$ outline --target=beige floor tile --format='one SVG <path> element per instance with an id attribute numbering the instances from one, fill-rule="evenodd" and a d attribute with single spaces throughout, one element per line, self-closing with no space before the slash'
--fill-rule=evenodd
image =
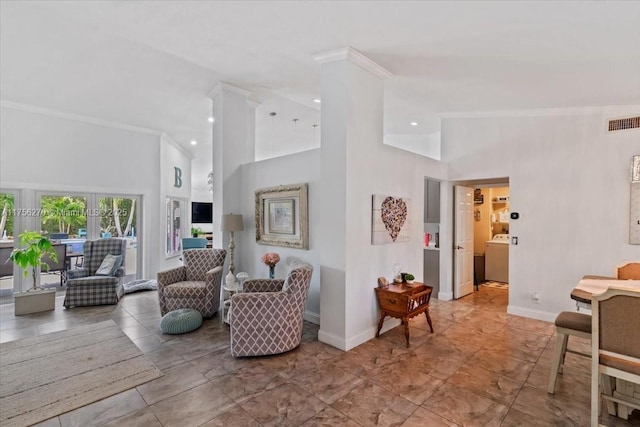
<path id="1" fill-rule="evenodd" d="M 151 406 L 152 410 L 163 426 L 168 427 L 175 426 L 179 427 L 192 426 L 198 426 L 213 419 L 237 405 L 225 394 L 220 392 L 219 388 L 208 382 L 204 384 L 157 403 Z"/>
<path id="2" fill-rule="evenodd" d="M 187 362 L 182 358 L 179 351 L 173 348 L 166 345 L 161 345 L 155 350 L 151 352 L 145 353 L 145 356 L 154 363 L 155 366 L 162 371 L 164 371 L 169 368 L 176 365 Z"/>
<path id="3" fill-rule="evenodd" d="M 232 374 L 223 375 L 212 379 L 211 381 L 221 391 L 230 397 L 237 403 L 241 403 L 267 391 L 275 388 L 283 384 L 287 381 L 282 375 L 272 369 L 261 366 L 246 368 L 238 371 Z"/>
<path id="4" fill-rule="evenodd" d="M 527 385 L 525 385 L 514 402 L 511 409 L 517 410 L 531 417 L 537 418 L 549 425 L 555 425 L 588 426 L 590 423 L 590 406 L 576 400 L 562 396 L 551 395 L 547 393 L 546 388 L 538 388 Z"/>
<path id="5" fill-rule="evenodd" d="M 207 379 L 188 363 L 185 363 L 174 366 L 163 371 L 164 375 L 161 377 L 141 385 L 136 388 L 147 403 L 150 405 L 176 395 L 207 382 Z"/>
<path id="6" fill-rule="evenodd" d="M 83 307 L 68 310 L 61 307 L 63 297 L 56 299 L 57 310 L 15 318 L 12 305 L 0 305 L 0 342 L 12 340 L 110 319 L 134 336 L 137 345 L 166 375 L 125 393 L 141 394 L 113 406 L 116 396 L 46 421 L 44 427 L 60 427 L 61 420 L 79 425 L 87 418 L 102 425 L 160 425 L 251 426 L 260 424 L 240 406 L 253 399 L 273 409 L 283 402 L 279 410 L 288 411 L 286 401 L 295 401 L 291 390 L 299 387 L 298 400 L 314 395 L 323 404 L 334 403 L 298 423 L 308 426 L 403 425 L 408 426 L 497 425 L 504 416 L 503 426 L 585 426 L 589 424 L 589 359 L 567 354 L 565 373 L 561 375 L 554 396 L 546 393 L 555 340 L 552 324 L 507 314 L 508 291 L 481 287 L 479 291 L 455 301 L 432 300 L 431 314 L 436 332 L 431 335 L 423 315 L 410 320 L 411 348 L 404 347 L 404 327 L 396 328 L 345 353 L 316 340 L 319 326 L 304 322 L 302 343 L 297 349 L 280 355 L 234 359 L 229 352 L 229 326 L 221 325 L 218 317 L 207 319 L 197 331 L 181 335 L 163 335 L 159 329 L 160 316 L 156 291 L 126 295 L 118 305 Z M 629 421 L 603 414 L 600 421 L 604 426 L 614 427 L 640 426 L 640 411 L 635 411 Z M 569 347 L 589 352 L 589 341 L 570 337 Z M 279 398 L 269 396 L 276 389 L 290 391 Z M 152 407 L 141 398 L 154 402 Z M 508 412 L 504 403 L 512 403 Z"/>
<path id="7" fill-rule="evenodd" d="M 286 383 L 265 392 L 247 401 L 241 405 L 243 409 L 259 422 L 263 426 L 297 426 L 310 419 L 328 405 L 314 396 L 293 384 Z"/>
<path id="8" fill-rule="evenodd" d="M 230 427 L 234 426 L 243 427 L 260 427 L 260 424 L 243 409 L 239 405 L 231 408 L 231 409 L 216 417 L 210 421 L 200 426 L 201 427 Z"/>
<path id="9" fill-rule="evenodd" d="M 382 368 L 380 373 L 368 380 L 392 394 L 397 395 L 417 405 L 422 405 L 434 391 L 445 382 L 424 372 L 422 362 L 416 358 L 412 358 L 405 362 L 386 366 Z"/>
<path id="10" fill-rule="evenodd" d="M 153 412 L 150 407 L 145 407 L 144 409 L 129 415 L 117 419 L 105 425 L 105 427 L 162 427 L 162 425 Z"/>
<path id="11" fill-rule="evenodd" d="M 481 350 L 475 354 L 473 358 L 468 362 L 472 366 L 479 365 L 490 371 L 517 381 L 524 382 L 533 368 L 534 363 L 506 356 L 499 352 L 491 350 Z"/>
<path id="12" fill-rule="evenodd" d="M 363 426 L 394 426 L 401 425 L 418 407 L 418 406 L 401 397 L 392 395 L 388 392 L 380 387 L 370 382 L 366 382 L 353 390 L 348 394 L 331 405 L 335 409 L 352 419 Z"/>
<path id="13" fill-rule="evenodd" d="M 523 382 L 514 380 L 497 374 L 482 367 L 482 360 L 475 364 L 470 363 L 462 367 L 449 378 L 448 382 L 457 386 L 474 392 L 508 406 L 512 404 L 523 385 Z"/>
<path id="14" fill-rule="evenodd" d="M 60 422 L 62 427 L 78 426 L 79 427 L 100 426 L 123 416 L 139 411 L 147 406 L 145 402 L 135 388 L 126 391 L 96 402 L 64 414 L 60 415 Z"/>
<path id="15" fill-rule="evenodd" d="M 38 327 L 36 326 L 23 327 L 25 328 L 2 330 L 0 333 L 0 343 L 14 341 L 25 338 L 33 337 L 38 335 Z"/>
<path id="16" fill-rule="evenodd" d="M 469 390 L 457 386 L 450 383 L 446 383 L 431 395 L 429 399 L 422 405 L 422 407 L 452 422 L 465 426 L 499 426 L 508 411 L 508 406 Z"/>
<path id="17" fill-rule="evenodd" d="M 34 425 L 31 427 L 59 427 L 61 426 L 60 422 L 59 417 L 55 417 L 50 419 Z"/>
<path id="18" fill-rule="evenodd" d="M 405 427 L 457 427 L 458 425 L 427 410 L 423 408 L 419 408 L 400 426 Z"/>
<path id="19" fill-rule="evenodd" d="M 361 425 L 331 407 L 328 407 L 318 413 L 312 418 L 303 424 L 302 427 L 359 427 Z"/>
<path id="20" fill-rule="evenodd" d="M 358 377 L 341 368 L 335 367 L 331 361 L 310 359 L 310 363 L 303 365 L 299 368 L 292 371 L 290 375 L 294 383 L 299 387 L 312 394 L 326 403 L 330 404 L 345 395 L 353 389 L 364 382 L 363 377 Z"/>
<path id="21" fill-rule="evenodd" d="M 569 366 L 565 366 L 563 373 L 557 376 L 554 395 L 572 399 L 580 401 L 590 406 L 590 400 L 591 376 L 589 372 Z M 536 365 L 527 379 L 526 384 L 541 389 L 546 390 L 549 384 L 551 368 L 543 365 Z"/>

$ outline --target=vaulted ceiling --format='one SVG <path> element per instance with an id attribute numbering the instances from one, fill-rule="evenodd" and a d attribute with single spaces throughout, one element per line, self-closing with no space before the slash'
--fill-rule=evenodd
<path id="1" fill-rule="evenodd" d="M 320 66 L 313 59 L 313 54 L 351 45 L 395 75 L 385 81 L 385 134 L 429 134 L 438 128 L 438 118 L 448 114 L 502 110 L 640 104 L 640 2 L 621 1 L 559 2 L 550 1 L 486 2 L 389 1 L 239 2 L 192 1 L 48 1 L 0 2 L 0 96 L 3 102 L 19 103 L 164 131 L 188 148 L 190 140 L 211 141 L 209 118 L 212 105 L 206 93 L 221 80 L 255 92 L 252 99 L 264 102 L 275 95 L 318 110 L 312 99 L 320 97 Z"/>

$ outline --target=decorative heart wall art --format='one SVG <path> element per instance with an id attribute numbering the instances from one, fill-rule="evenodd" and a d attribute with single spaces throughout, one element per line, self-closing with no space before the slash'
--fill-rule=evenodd
<path id="1" fill-rule="evenodd" d="M 372 244 L 386 244 L 391 243 L 404 242 L 409 240 L 410 221 L 409 222 L 410 200 L 411 199 L 384 195 L 373 195 L 372 200 Z"/>

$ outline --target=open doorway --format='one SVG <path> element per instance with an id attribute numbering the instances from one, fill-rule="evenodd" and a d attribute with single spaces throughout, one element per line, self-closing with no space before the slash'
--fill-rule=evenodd
<path id="1" fill-rule="evenodd" d="M 509 275 L 509 185 L 497 187 L 475 187 L 474 192 L 474 273 L 476 286 L 487 286 L 508 290 Z"/>
<path id="2" fill-rule="evenodd" d="M 453 264 L 454 298 L 460 298 L 487 288 L 498 288 L 508 294 L 509 280 L 509 249 L 510 191 L 508 178 L 455 183 L 454 200 L 455 205 L 453 235 L 454 249 Z"/>

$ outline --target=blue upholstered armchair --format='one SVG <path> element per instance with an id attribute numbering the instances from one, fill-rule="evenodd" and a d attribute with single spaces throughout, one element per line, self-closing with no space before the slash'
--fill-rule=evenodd
<path id="1" fill-rule="evenodd" d="M 83 247 L 84 259 L 83 268 L 67 271 L 67 289 L 64 303 L 64 307 L 116 304 L 124 293 L 122 278 L 125 274 L 126 240 L 118 238 L 110 238 L 85 242 Z M 107 255 L 122 255 L 122 265 L 109 275 L 95 275 Z"/>

